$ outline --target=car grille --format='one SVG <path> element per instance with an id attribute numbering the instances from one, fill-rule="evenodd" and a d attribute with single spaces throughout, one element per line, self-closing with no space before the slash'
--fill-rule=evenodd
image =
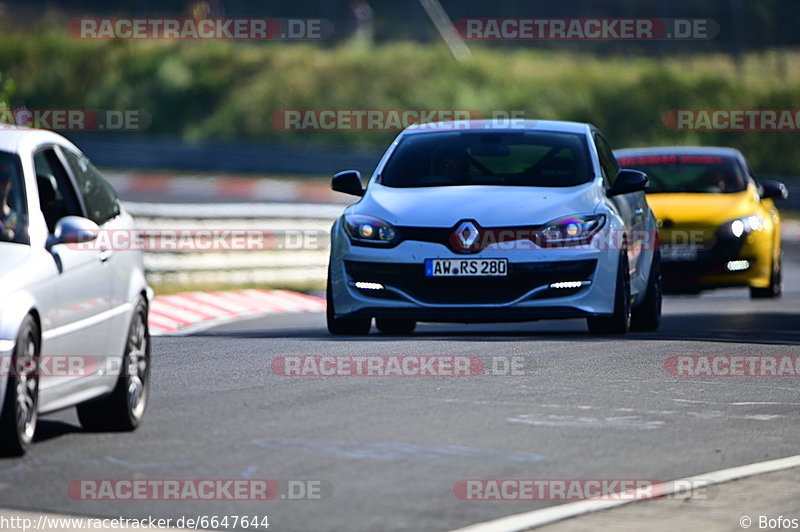
<path id="1" fill-rule="evenodd" d="M 450 228 L 441 228 L 400 226 L 396 227 L 399 234 L 398 242 L 407 241 L 414 241 L 441 244 L 456 253 L 465 254 L 477 253 L 486 246 L 480 244 L 467 250 L 455 244 L 454 232 L 458 225 Z M 479 227 L 479 231 L 482 236 L 477 240 L 481 243 L 486 231 L 520 231 L 527 235 L 537 231 L 541 231 L 544 226 L 534 226 L 485 227 Z M 490 244 L 494 241 L 489 240 Z"/>
<path id="2" fill-rule="evenodd" d="M 373 282 L 397 289 L 422 302 L 436 304 L 485 304 L 510 302 L 522 296 L 535 288 L 561 281 L 590 280 L 596 268 L 597 259 L 590 260 L 522 263 L 509 263 L 509 274 L 505 277 L 425 277 L 424 264 L 383 263 L 356 261 L 345 261 L 346 272 L 354 281 Z M 402 299 L 389 291 L 379 290 L 366 290 L 361 293 L 374 297 L 393 299 Z M 546 292 L 539 297 L 565 296 L 569 294 L 566 289 L 555 292 Z"/>

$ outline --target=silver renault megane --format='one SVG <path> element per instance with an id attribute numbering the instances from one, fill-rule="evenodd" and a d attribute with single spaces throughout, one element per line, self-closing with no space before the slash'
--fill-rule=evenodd
<path id="1" fill-rule="evenodd" d="M 656 330 L 661 317 L 661 278 L 656 223 L 645 198 L 646 174 L 620 168 L 607 141 L 594 126 L 582 123 L 520 120 L 513 123 L 494 121 L 445 122 L 412 126 L 403 131 L 386 151 L 364 190 L 358 171 L 344 171 L 333 177 L 332 189 L 362 198 L 348 207 L 332 227 L 327 290 L 327 327 L 332 334 L 368 334 L 373 318 L 381 333 L 412 333 L 417 322 L 494 322 L 585 317 L 593 334 Z"/>

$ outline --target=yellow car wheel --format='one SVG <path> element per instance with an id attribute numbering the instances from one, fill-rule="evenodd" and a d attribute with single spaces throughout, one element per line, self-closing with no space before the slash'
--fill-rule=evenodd
<path id="1" fill-rule="evenodd" d="M 768 299 L 781 297 L 782 293 L 782 254 L 779 254 L 777 258 L 773 260 L 773 264 L 771 273 L 769 286 L 764 288 L 750 287 L 750 295 L 752 299 Z"/>

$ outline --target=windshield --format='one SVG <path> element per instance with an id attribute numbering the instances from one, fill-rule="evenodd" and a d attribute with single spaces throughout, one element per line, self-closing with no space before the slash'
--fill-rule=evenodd
<path id="1" fill-rule="evenodd" d="M 477 185 L 499 185 L 545 187 L 567 187 L 586 183 L 592 179 L 587 147 L 583 135 L 553 132 L 453 132 L 410 135 L 403 138 L 381 173 L 380 182 L 389 187 L 419 187 Z"/>
<path id="2" fill-rule="evenodd" d="M 647 193 L 706 193 L 717 194 L 743 192 L 747 186 L 747 180 L 740 166 L 734 159 L 729 157 L 698 155 L 644 155 L 617 158 L 620 166 L 626 168 L 631 168 L 645 172 L 649 179 Z"/>
<path id="3" fill-rule="evenodd" d="M 5 152 L 0 152 L 0 242 L 27 243 L 27 213 L 25 208 L 24 191 L 19 161 L 16 155 Z"/>

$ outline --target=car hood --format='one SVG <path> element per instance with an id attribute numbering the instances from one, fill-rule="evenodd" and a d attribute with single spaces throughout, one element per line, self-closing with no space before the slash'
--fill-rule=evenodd
<path id="1" fill-rule="evenodd" d="M 394 225 L 409 226 L 450 227 L 465 219 L 475 220 L 481 226 L 509 226 L 542 224 L 562 216 L 593 212 L 600 198 L 596 185 L 592 182 L 580 186 L 559 188 L 503 186 L 488 186 L 484 185 L 412 188 L 392 188 L 373 183 L 362 200 L 349 208 L 347 212 L 376 216 Z"/>
<path id="2" fill-rule="evenodd" d="M 754 190 L 748 190 L 740 193 L 726 194 L 692 193 L 661 193 L 648 195 L 647 200 L 657 219 L 664 221 L 669 220 L 676 224 L 700 224 L 719 225 L 729 220 L 754 214 L 758 210 L 758 205 Z"/>

